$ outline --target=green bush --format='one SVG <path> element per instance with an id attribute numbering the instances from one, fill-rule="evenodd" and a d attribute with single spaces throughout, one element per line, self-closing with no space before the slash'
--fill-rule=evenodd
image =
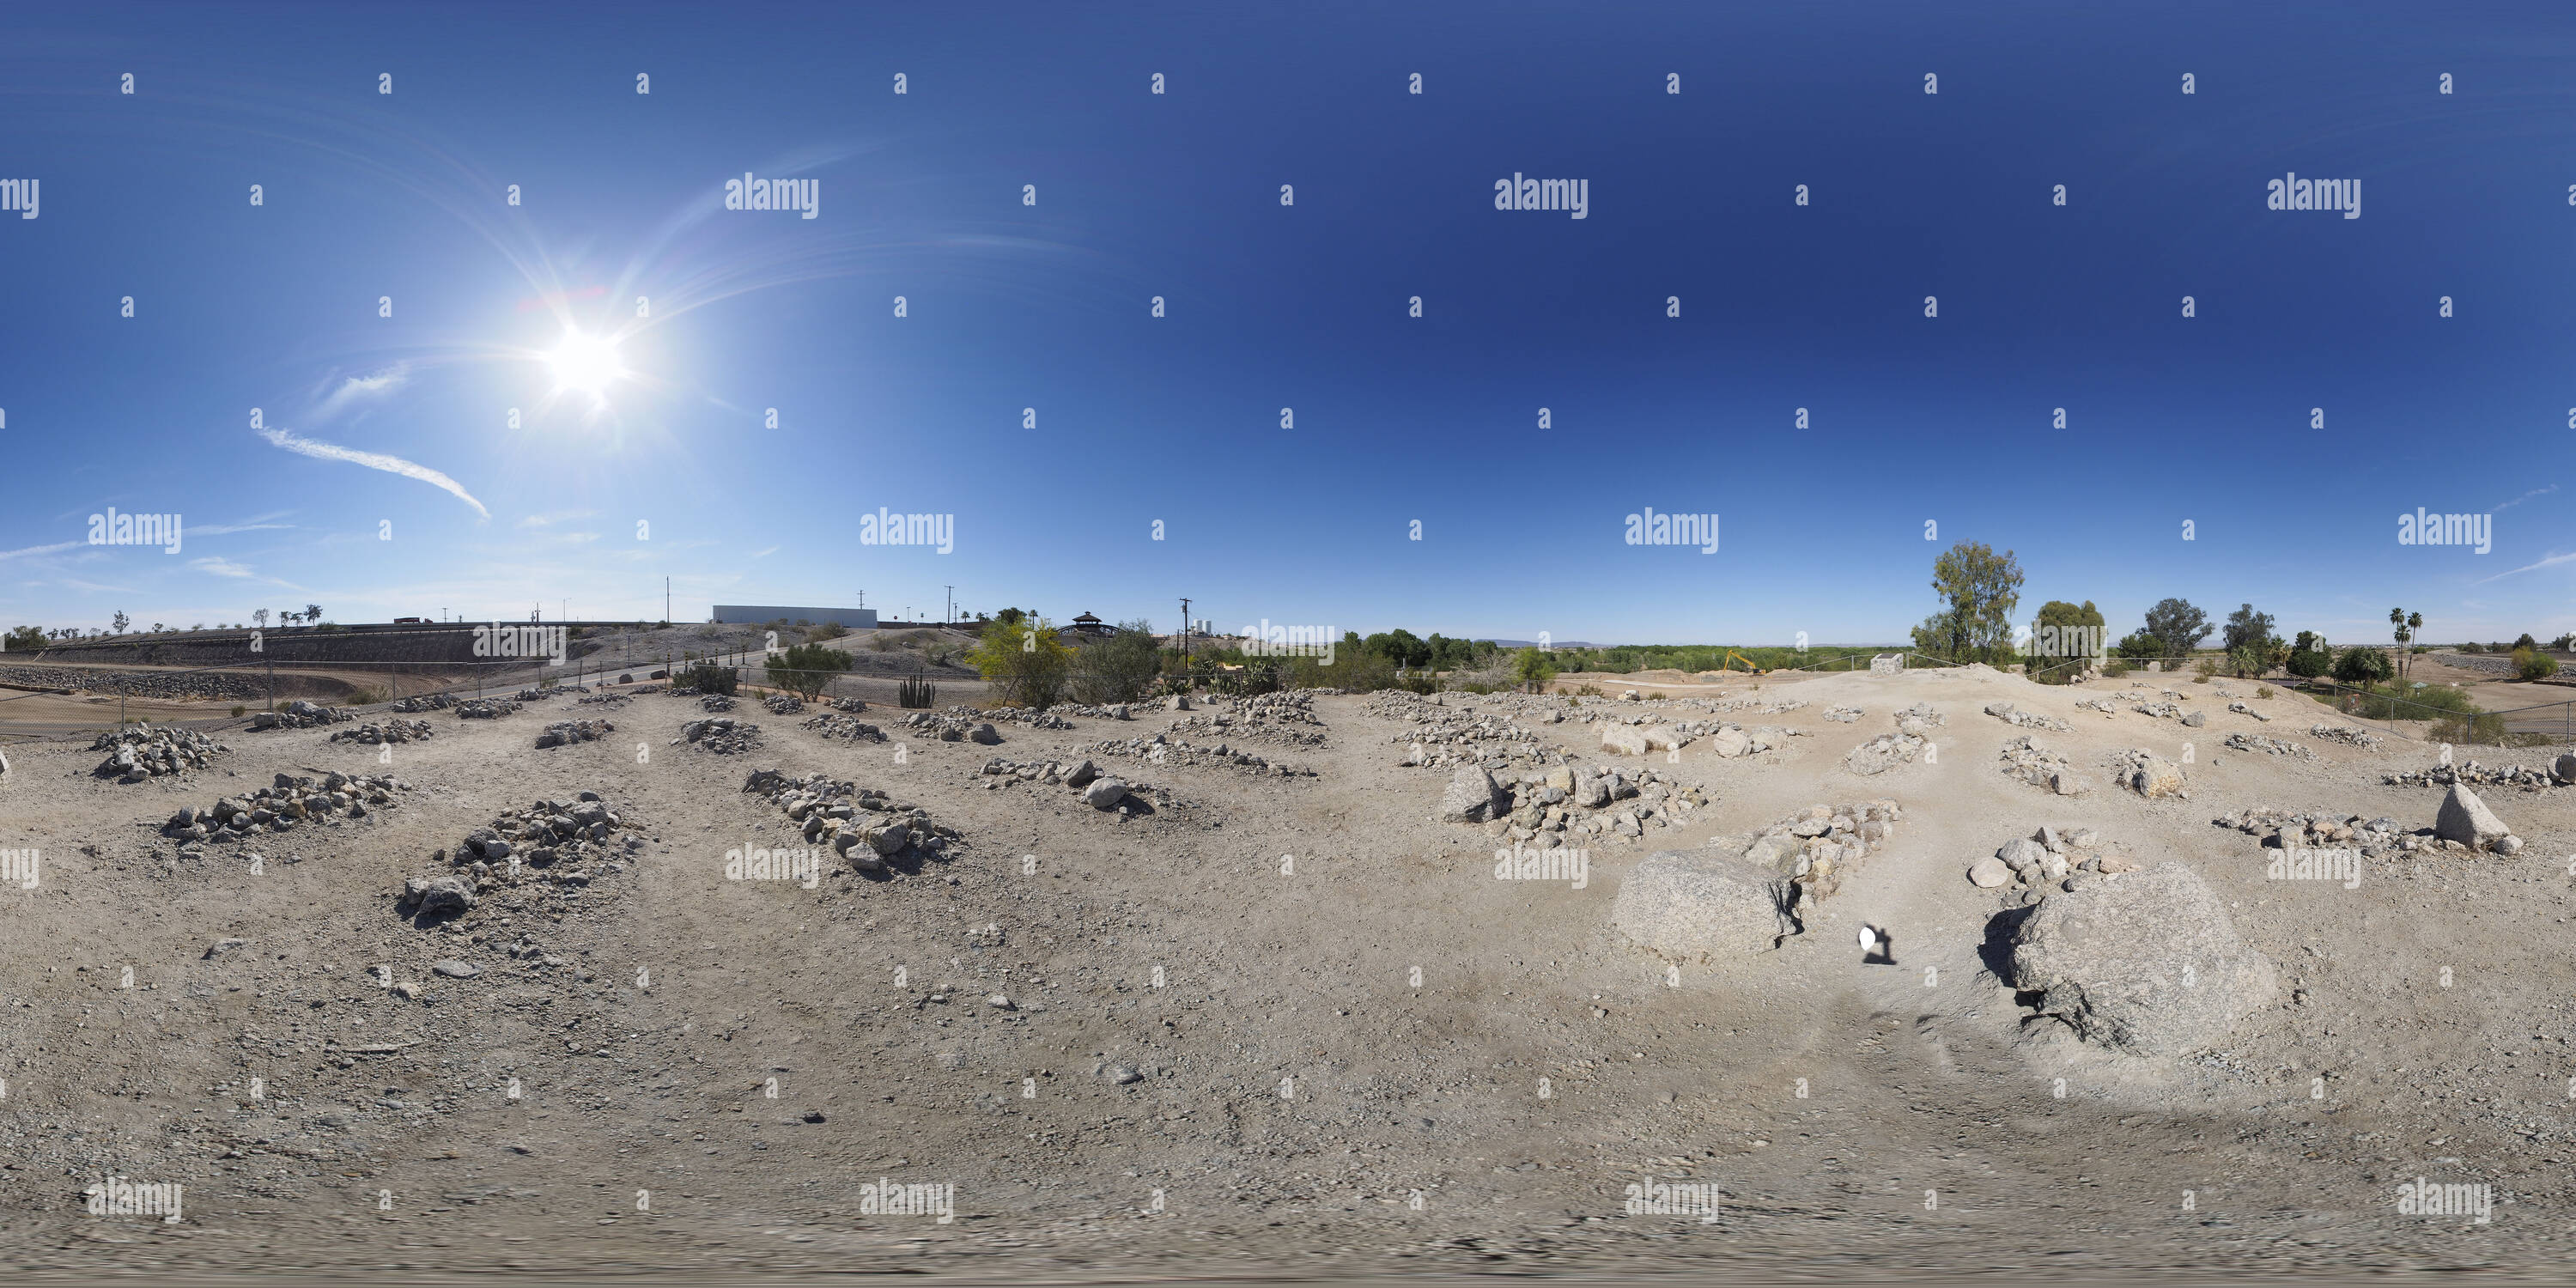
<path id="1" fill-rule="evenodd" d="M 2558 669 L 2558 663 L 2554 657 L 2525 648 L 2516 649 L 2513 656 L 2519 678 L 2528 681 L 2537 680 L 2554 675 Z"/>
<path id="2" fill-rule="evenodd" d="M 2335 657 L 2329 650 L 2321 648 L 2294 648 L 2289 654 L 2286 667 L 2290 674 L 2303 678 L 2313 679 L 2327 675 L 2334 669 Z"/>
<path id="3" fill-rule="evenodd" d="M 1160 650 L 1149 623 L 1140 620 L 1122 623 L 1117 634 L 1083 643 L 1074 652 L 1070 688 L 1076 701 L 1088 704 L 1128 703 L 1141 700 L 1150 690 L 1161 665 Z"/>
<path id="4" fill-rule="evenodd" d="M 1546 652 L 1534 647 L 1517 650 L 1514 659 L 1513 676 L 1516 683 L 1533 693 L 1541 692 L 1558 672 L 1554 662 Z"/>
<path id="5" fill-rule="evenodd" d="M 46 638 L 42 629 L 31 625 L 25 625 L 10 630 L 5 638 L 5 652 L 37 652 L 46 646 Z"/>
<path id="6" fill-rule="evenodd" d="M 1041 618 L 1018 621 L 995 621 L 986 627 L 976 646 L 966 656 L 992 688 L 994 699 L 1005 704 L 1024 705 L 1043 710 L 1059 700 L 1073 662 L 1072 652 L 1062 643 L 1054 627 Z"/>
<path id="7" fill-rule="evenodd" d="M 689 667 L 678 675 L 677 682 L 680 686 L 693 688 L 702 693 L 734 694 L 737 690 L 737 679 L 733 668 L 702 662 Z"/>
<path id="8" fill-rule="evenodd" d="M 804 643 L 784 649 L 767 663 L 765 670 L 767 680 L 772 686 L 787 690 L 809 700 L 817 698 L 836 676 L 851 669 L 852 659 L 848 653 L 813 643 Z"/>

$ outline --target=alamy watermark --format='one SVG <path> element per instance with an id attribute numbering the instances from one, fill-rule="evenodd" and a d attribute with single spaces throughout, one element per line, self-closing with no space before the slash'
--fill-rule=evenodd
<path id="1" fill-rule="evenodd" d="M 2413 514 L 2401 513 L 2398 520 L 2398 545 L 2440 545 L 2473 547 L 2476 554 L 2484 555 L 2492 549 L 2493 513 L 2450 514 L 2430 513 L 2419 507 Z"/>
<path id="2" fill-rule="evenodd" d="M 104 514 L 94 513 L 89 517 L 87 542 L 92 545 L 162 545 L 166 553 L 175 554 L 181 552 L 183 536 L 182 516 L 176 513 L 139 515 L 121 512 L 110 506 Z"/>
<path id="3" fill-rule="evenodd" d="M 86 1209 L 93 1216 L 159 1216 L 167 1224 L 177 1224 L 182 1218 L 183 1183 L 133 1183 L 120 1175 L 85 1188 Z"/>
<path id="4" fill-rule="evenodd" d="M 934 514 L 912 514 L 892 513 L 880 507 L 874 514 L 862 513 L 859 517 L 859 541 L 863 545 L 914 546 L 935 546 L 938 554 L 950 554 L 954 547 L 954 515 L 946 513 Z"/>
<path id="5" fill-rule="evenodd" d="M 1317 657 L 1323 666 L 1333 666 L 1339 634 L 1332 626 L 1271 624 L 1265 617 L 1258 624 L 1246 626 L 1242 632 L 1247 641 L 1241 650 L 1245 656 L 1266 657 Z"/>
<path id="6" fill-rule="evenodd" d="M 24 221 L 37 218 L 39 211 L 39 179 L 0 179 L 0 212 L 16 211 Z"/>
<path id="7" fill-rule="evenodd" d="M 1564 211 L 1577 220 L 1588 218 L 1588 179 L 1535 179 L 1516 172 L 1511 178 L 1495 180 L 1494 209 L 1510 211 Z"/>
<path id="8" fill-rule="evenodd" d="M 747 171 L 740 179 L 726 179 L 724 208 L 728 210 L 777 211 L 799 212 L 804 219 L 815 219 L 819 211 L 819 179 L 762 179 Z"/>
<path id="9" fill-rule="evenodd" d="M 504 626 L 496 622 L 474 627 L 473 656 L 480 658 L 548 658 L 553 666 L 566 665 L 568 628 L 564 626 L 524 625 Z"/>
<path id="10" fill-rule="evenodd" d="M 1627 1184 L 1622 1211 L 1628 1216 L 1672 1216 L 1695 1217 L 1703 1224 L 1715 1224 L 1719 1218 L 1721 1193 L 1716 1185 L 1703 1182 L 1664 1182 L 1648 1176 L 1643 1182 Z"/>
<path id="11" fill-rule="evenodd" d="M 878 1182 L 861 1184 L 860 1215 L 883 1215 L 932 1216 L 939 1225 L 950 1224 L 954 1218 L 954 1183 L 897 1183 L 882 1177 Z"/>
<path id="12" fill-rule="evenodd" d="M 2345 220 L 2356 219 L 2360 216 L 2360 181 L 2356 179 L 2300 179 L 2293 170 L 2281 179 L 2267 181 L 2266 209 L 2288 211 L 2341 211 Z"/>
<path id="13" fill-rule="evenodd" d="M 2348 848 L 2299 848 L 2275 850 L 2267 865 L 2266 878 L 2270 880 L 2308 880 L 2340 882 L 2345 890 L 2356 889 L 2361 879 L 2362 854 L 2359 850 Z"/>
<path id="14" fill-rule="evenodd" d="M 1529 847 L 1516 844 L 1510 848 L 1494 850 L 1494 878 L 1504 880 L 1567 881 L 1570 889 L 1581 890 L 1588 887 L 1589 851 L 1584 849 Z"/>
<path id="15" fill-rule="evenodd" d="M 33 848 L 21 849 L 0 849 L 0 885 L 15 884 L 23 890 L 34 890 L 39 884 L 40 850 Z"/>
<path id="16" fill-rule="evenodd" d="M 1701 554 L 1714 554 L 1719 548 L 1720 526 L 1718 514 L 1674 514 L 1657 512 L 1650 505 L 1641 512 L 1626 515 L 1624 543 L 1634 546 L 1697 546 Z"/>
<path id="17" fill-rule="evenodd" d="M 2413 1181 L 2398 1185 L 2398 1214 L 2430 1217 L 2453 1216 L 2469 1217 L 2474 1225 L 2485 1225 L 2491 1222 L 2494 1204 L 2491 1183 L 2434 1183 L 2420 1177 Z"/>
<path id="18" fill-rule="evenodd" d="M 817 887 L 822 869 L 822 850 L 812 847 L 798 847 L 774 849 L 758 848 L 747 844 L 725 852 L 724 879 L 738 881 L 792 880 L 809 890 Z"/>

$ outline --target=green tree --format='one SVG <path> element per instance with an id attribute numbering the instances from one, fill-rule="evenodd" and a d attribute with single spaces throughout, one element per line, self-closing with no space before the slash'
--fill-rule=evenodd
<path id="1" fill-rule="evenodd" d="M 1535 647 L 1526 647 L 1515 651 L 1514 672 L 1515 681 L 1533 693 L 1541 692 L 1557 673 L 1555 662 L 1547 653 Z"/>
<path id="2" fill-rule="evenodd" d="M 1997 555 L 1985 543 L 1960 542 L 1936 559 L 1932 585 L 1944 605 L 1911 632 L 1917 650 L 1955 661 L 1977 660 L 1997 663 L 2010 653 L 2011 618 L 2025 577 L 2012 551 Z"/>
<path id="3" fill-rule="evenodd" d="M 46 633 L 40 628 L 30 625 L 23 625 L 8 632 L 4 642 L 0 642 L 0 650 L 15 652 L 34 652 L 43 649 L 46 643 Z"/>
<path id="4" fill-rule="evenodd" d="M 2188 659 L 2210 632 L 2211 624 L 2206 613 L 2183 599 L 2170 597 L 2160 601 L 2148 610 L 2145 617 L 2144 633 L 2158 640 L 2165 658 L 2178 665 Z"/>
<path id="5" fill-rule="evenodd" d="M 130 624 L 130 618 L 121 610 L 114 614 L 111 620 L 113 634 L 124 634 Z"/>
<path id="6" fill-rule="evenodd" d="M 2538 647 L 2537 642 L 2530 633 L 2526 632 L 2521 634 L 2513 644 L 2514 650 L 2532 650 Z"/>
<path id="7" fill-rule="evenodd" d="M 2302 630 L 2298 634 L 2283 665 L 2292 675 L 2311 679 L 2327 675 L 2333 667 L 2334 659 L 2324 638 L 2312 631 Z"/>
<path id="8" fill-rule="evenodd" d="M 2247 602 L 2228 617 L 2223 629 L 2222 648 L 2231 654 L 2242 648 L 2267 642 L 2272 638 L 2274 619 L 2270 614 L 2256 612 Z"/>
<path id="9" fill-rule="evenodd" d="M 2362 687 L 2388 680 L 2394 672 L 2386 653 L 2370 646 L 2353 646 L 2344 650 L 2335 663 L 2333 674 L 2335 679 L 2344 683 Z"/>
<path id="10" fill-rule="evenodd" d="M 849 653 L 809 642 L 786 648 L 766 664 L 766 676 L 771 685 L 795 693 L 808 700 L 816 699 L 829 685 L 833 677 L 851 670 L 852 659 Z"/>
<path id="11" fill-rule="evenodd" d="M 2078 605 L 2052 599 L 2038 610 L 2032 625 L 2032 677 L 2042 683 L 2059 684 L 2069 683 L 2084 667 L 2072 664 L 2076 659 L 2100 656 L 2106 651 L 2105 619 L 2090 599 Z"/>

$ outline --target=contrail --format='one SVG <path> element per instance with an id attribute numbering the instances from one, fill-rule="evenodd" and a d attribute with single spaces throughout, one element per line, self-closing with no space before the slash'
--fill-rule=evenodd
<path id="1" fill-rule="evenodd" d="M 271 428 L 257 431 L 275 446 L 320 459 L 342 461 L 397 474 L 428 483 L 452 494 L 475 508 L 482 517 L 489 519 L 489 510 L 450 477 L 436 470 L 387 454 L 367 452 L 299 437 L 284 429 Z"/>

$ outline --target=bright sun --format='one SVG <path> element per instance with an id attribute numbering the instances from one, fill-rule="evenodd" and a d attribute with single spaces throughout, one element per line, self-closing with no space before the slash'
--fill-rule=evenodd
<path id="1" fill-rule="evenodd" d="M 613 342 L 603 337 L 586 335 L 577 331 L 567 331 L 563 339 L 548 358 L 558 389 L 575 390 L 597 397 L 603 394 L 608 385 L 624 373 Z"/>

